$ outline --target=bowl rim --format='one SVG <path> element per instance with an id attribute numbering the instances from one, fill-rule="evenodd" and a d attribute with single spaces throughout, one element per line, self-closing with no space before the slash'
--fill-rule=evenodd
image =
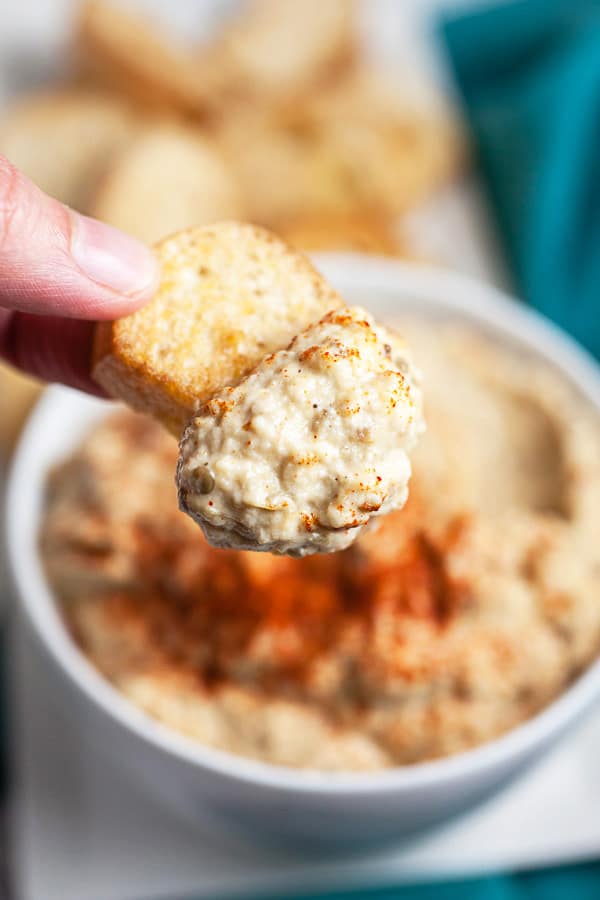
<path id="1" fill-rule="evenodd" d="M 28 504 L 22 501 L 27 495 L 38 432 L 59 394 L 69 389 L 54 386 L 47 390 L 37 404 L 21 436 L 10 467 L 5 500 L 5 524 L 9 566 L 19 602 L 39 642 L 55 664 L 91 705 L 134 736 L 170 757 L 240 784 L 293 793 L 352 796 L 411 792 L 479 774 L 520 759 L 562 731 L 600 695 L 600 658 L 590 664 L 555 700 L 531 718 L 502 735 L 472 749 L 448 757 L 370 772 L 327 772 L 297 769 L 251 759 L 201 744 L 159 722 L 134 705 L 94 668 L 68 634 L 42 569 L 36 544 L 39 522 L 35 517 L 35 503 L 31 508 L 34 518 L 30 532 L 31 542 L 23 541 L 20 523 L 27 523 Z M 335 285 L 340 282 L 377 292 L 420 296 L 487 329 L 557 367 L 600 414 L 600 368 L 583 348 L 540 314 L 512 300 L 496 288 L 465 275 L 434 267 L 354 254 L 315 254 L 316 264 Z"/>

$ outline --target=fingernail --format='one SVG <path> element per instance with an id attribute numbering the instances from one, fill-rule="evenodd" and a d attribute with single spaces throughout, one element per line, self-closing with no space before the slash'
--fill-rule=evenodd
<path id="1" fill-rule="evenodd" d="M 73 225 L 71 243 L 71 251 L 73 258 L 78 266 L 88 278 L 119 293 L 130 295 L 146 291 L 153 283 L 157 275 L 157 262 L 152 252 L 137 240 L 110 226 L 83 215 L 73 214 Z"/>

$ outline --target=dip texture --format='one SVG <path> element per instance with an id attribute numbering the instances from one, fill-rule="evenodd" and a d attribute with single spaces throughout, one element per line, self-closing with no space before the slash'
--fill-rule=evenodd
<path id="1" fill-rule="evenodd" d="M 414 451 L 410 495 L 404 509 L 384 517 L 378 530 L 366 531 L 345 551 L 302 558 L 213 549 L 190 518 L 179 511 L 173 477 L 178 442 L 152 420 L 125 412 L 99 424 L 50 478 L 41 545 L 46 568 L 68 627 L 86 656 L 133 704 L 170 727 L 204 744 L 276 764 L 324 770 L 370 770 L 419 762 L 469 749 L 508 731 L 550 703 L 598 654 L 600 646 L 600 426 L 597 413 L 549 368 L 465 329 L 401 322 L 424 374 L 427 428 Z"/>
<path id="2" fill-rule="evenodd" d="M 406 501 L 411 470 L 409 455 L 424 427 L 418 378 L 403 340 L 375 323 L 371 315 L 358 307 L 332 311 L 297 336 L 286 349 L 269 355 L 235 387 L 229 387 L 211 399 L 187 427 L 181 442 L 177 476 L 180 507 L 199 523 L 210 543 L 219 547 L 268 551 L 296 556 L 341 550 L 350 545 L 374 518 L 401 508 Z"/>

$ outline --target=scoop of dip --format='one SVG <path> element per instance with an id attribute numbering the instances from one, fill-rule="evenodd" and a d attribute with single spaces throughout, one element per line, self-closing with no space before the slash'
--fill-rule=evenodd
<path id="1" fill-rule="evenodd" d="M 265 357 L 257 367 L 238 384 L 215 395 L 188 424 L 180 444 L 177 479 L 180 507 L 201 526 L 209 542 L 219 547 L 268 551 L 296 556 L 340 550 L 350 545 L 373 519 L 405 505 L 411 471 L 409 453 L 423 428 L 419 380 L 402 339 L 376 324 L 368 313 L 358 307 L 332 311 L 297 336 L 286 349 Z"/>

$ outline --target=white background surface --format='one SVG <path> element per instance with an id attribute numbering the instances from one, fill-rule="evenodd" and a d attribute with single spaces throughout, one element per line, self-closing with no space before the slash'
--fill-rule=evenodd
<path id="1" fill-rule="evenodd" d="M 387 883 L 411 878 L 536 864 L 600 854 L 600 714 L 586 723 L 534 771 L 468 816 L 395 850 L 363 860 L 310 863 L 278 857 L 198 831 L 121 779 L 98 752 L 83 746 L 75 730 L 63 721 L 39 674 L 35 653 L 14 629 L 13 687 L 18 717 L 15 750 L 19 776 L 14 798 L 14 860 L 19 896 L 25 900 L 144 900 L 190 893 L 200 898 L 231 896 L 234 891 L 264 896 L 268 888 L 279 897 L 284 889 L 324 888 L 331 884 Z M 6 0 L 0 12 L 0 100 L 60 69 L 60 52 L 72 3 L 67 0 L 23 0 L 9 5 Z M 504 281 L 475 186 L 468 183 L 416 217 L 415 227 L 426 245 L 457 268 L 499 283 Z M 417 80 L 424 71 L 443 81 L 443 68 L 427 35 L 432 10 L 444 4 L 434 0 L 367 0 L 365 22 L 369 46 L 385 59 L 397 62 Z M 211 10 L 232 5 L 226 0 L 206 4 L 153 0 L 142 5 L 168 13 L 184 36 Z M 204 19 L 210 29 L 211 14 Z"/>

